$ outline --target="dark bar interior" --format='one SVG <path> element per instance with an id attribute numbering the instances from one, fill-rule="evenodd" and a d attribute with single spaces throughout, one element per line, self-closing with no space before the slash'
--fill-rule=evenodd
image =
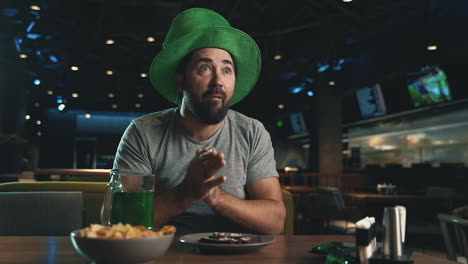
<path id="1" fill-rule="evenodd" d="M 232 109 L 260 121 L 270 135 L 284 200 L 289 206 L 284 235 L 354 235 L 356 228 L 355 223 L 366 216 L 375 217 L 376 224 L 384 222 L 384 207 L 402 206 L 406 208 L 406 246 L 441 259 L 457 260 L 447 247 L 442 215 L 454 215 L 461 221 L 468 221 L 468 144 L 468 52 L 467 1 L 407 0 L 384 1 L 334 0 L 306 1 L 186 1 L 117 1 L 3 0 L 0 7 L 0 193 L 10 190 L 2 185 L 21 182 L 27 184 L 10 191 L 40 191 L 33 184 L 63 182 L 61 187 L 49 185 L 45 191 L 68 191 L 63 183 L 82 182 L 71 191 L 83 192 L 84 206 L 91 205 L 95 213 L 85 216 L 83 226 L 98 221 L 98 210 L 121 137 L 131 121 L 145 115 L 177 106 L 159 94 L 151 84 L 149 70 L 154 57 L 161 50 L 173 18 L 183 10 L 195 7 L 211 9 L 225 17 L 232 26 L 249 34 L 257 43 L 261 52 L 261 73 L 253 91 Z M 465 222 L 462 236 L 466 252 L 467 226 Z M 84 186 L 91 183 L 93 190 L 89 192 Z"/>

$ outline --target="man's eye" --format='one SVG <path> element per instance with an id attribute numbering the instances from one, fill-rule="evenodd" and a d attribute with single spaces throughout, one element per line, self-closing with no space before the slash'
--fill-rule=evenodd
<path id="1" fill-rule="evenodd" d="M 224 68 L 224 72 L 227 74 L 229 74 L 233 71 L 231 69 L 227 68 L 225 70 Z"/>
<path id="2" fill-rule="evenodd" d="M 210 69 L 209 68 L 207 65 L 202 65 L 202 67 L 201 65 L 199 69 L 202 71 L 206 71 Z"/>

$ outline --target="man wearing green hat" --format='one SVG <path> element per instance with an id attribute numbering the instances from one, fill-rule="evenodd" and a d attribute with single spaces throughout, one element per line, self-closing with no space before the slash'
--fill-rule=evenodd
<path id="1" fill-rule="evenodd" d="M 193 8 L 181 12 L 172 22 L 161 51 L 153 61 L 150 71 L 151 81 L 159 93 L 178 107 L 150 114 L 132 121 L 121 139 L 114 163 L 114 169 L 129 170 L 153 174 L 157 176 L 154 221 L 156 226 L 175 224 L 179 235 L 190 233 L 222 231 L 227 232 L 252 232 L 268 234 L 277 234 L 283 231 L 285 212 L 270 136 L 260 122 L 228 108 L 243 99 L 253 88 L 259 76 L 261 65 L 260 51 L 254 40 L 244 32 L 231 27 L 223 17 L 209 9 Z"/>

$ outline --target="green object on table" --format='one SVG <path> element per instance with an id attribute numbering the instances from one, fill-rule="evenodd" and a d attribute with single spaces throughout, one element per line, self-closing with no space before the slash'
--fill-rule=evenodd
<path id="1" fill-rule="evenodd" d="M 340 242 L 336 242 L 328 243 L 323 242 L 322 244 L 314 248 L 311 252 L 313 253 L 326 254 L 327 256 L 325 264 L 358 264 L 358 260 L 350 254 L 355 251 L 355 247 L 344 246 L 344 244 Z"/>
<path id="2" fill-rule="evenodd" d="M 138 225 L 142 225 L 152 230 L 153 224 L 153 218 L 154 206 L 153 208 L 154 191 L 112 191 L 113 199 L 111 220 L 111 224 L 116 224 L 120 222 L 124 224 Z"/>

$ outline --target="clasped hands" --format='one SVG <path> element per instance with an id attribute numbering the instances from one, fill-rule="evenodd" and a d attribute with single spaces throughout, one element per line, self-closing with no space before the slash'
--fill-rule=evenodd
<path id="1" fill-rule="evenodd" d="M 188 168 L 186 177 L 185 177 L 180 186 L 184 193 L 182 194 L 195 200 L 203 200 L 210 199 L 218 189 L 219 185 L 227 181 L 226 175 L 216 178 L 215 174 L 226 165 L 223 153 L 217 152 L 216 148 L 212 147 L 207 147 L 205 148 L 197 149 L 195 156 L 191 161 Z"/>

